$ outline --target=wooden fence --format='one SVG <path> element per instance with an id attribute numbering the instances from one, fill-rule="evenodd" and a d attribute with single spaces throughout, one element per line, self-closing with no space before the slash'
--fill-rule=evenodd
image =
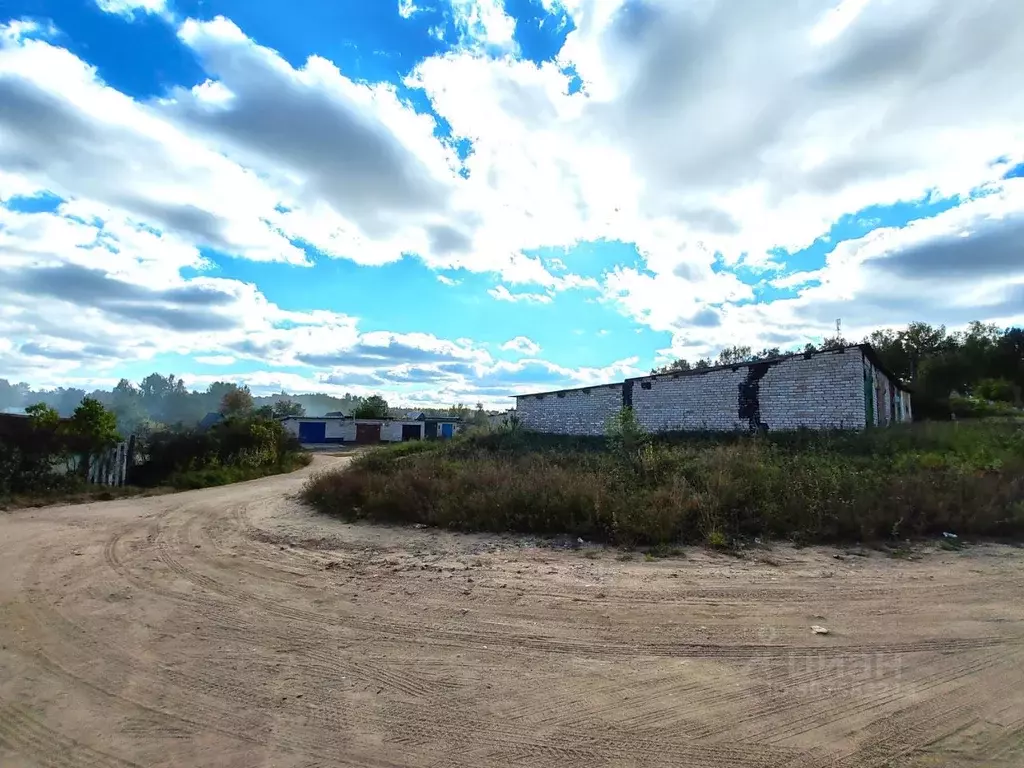
<path id="1" fill-rule="evenodd" d="M 89 457 L 87 479 L 89 483 L 110 486 L 123 486 L 127 483 L 130 470 L 133 463 L 135 437 L 131 436 L 128 440 L 117 444 L 102 454 Z"/>

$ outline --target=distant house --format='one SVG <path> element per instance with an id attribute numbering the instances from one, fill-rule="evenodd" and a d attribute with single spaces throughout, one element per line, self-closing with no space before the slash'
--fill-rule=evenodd
<path id="1" fill-rule="evenodd" d="M 205 432 L 215 425 L 220 423 L 224 420 L 224 416 L 218 412 L 208 412 L 200 421 L 197 425 L 196 429 L 200 432 Z"/>

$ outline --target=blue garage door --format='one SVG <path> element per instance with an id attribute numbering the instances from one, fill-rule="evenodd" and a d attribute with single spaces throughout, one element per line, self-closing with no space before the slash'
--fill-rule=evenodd
<path id="1" fill-rule="evenodd" d="M 454 433 L 454 425 L 451 423 L 443 423 L 440 425 L 441 429 L 441 438 L 452 438 Z"/>
<path id="2" fill-rule="evenodd" d="M 324 443 L 326 440 L 326 422 L 300 422 L 299 427 L 299 438 L 300 442 L 305 444 Z"/>

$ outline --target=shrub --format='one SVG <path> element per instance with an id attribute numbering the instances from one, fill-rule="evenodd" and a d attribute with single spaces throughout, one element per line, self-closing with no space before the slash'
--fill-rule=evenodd
<path id="1" fill-rule="evenodd" d="M 630 431 L 606 441 L 499 432 L 432 445 L 429 449 L 399 447 L 369 452 L 345 470 L 315 476 L 307 483 L 303 496 L 319 510 L 351 520 L 410 522 L 466 530 L 516 531 L 539 534 L 562 533 L 624 545 L 706 541 L 711 547 L 754 536 L 790 537 L 801 541 L 847 541 L 938 534 L 944 531 L 989 536 L 1018 536 L 1024 532 L 1024 429 L 1015 423 L 983 422 L 958 424 L 926 424 L 857 433 L 795 433 L 789 434 L 650 437 Z"/>
<path id="2" fill-rule="evenodd" d="M 959 419 L 975 419 L 1005 416 L 1021 415 L 1022 412 L 1006 402 L 997 402 L 968 397 L 958 397 L 950 397 L 950 404 L 951 412 Z"/>
<path id="3" fill-rule="evenodd" d="M 223 477 L 244 475 L 243 469 L 255 476 L 292 467 L 302 452 L 298 441 L 284 429 L 279 422 L 254 415 L 230 418 L 204 431 L 196 429 L 179 432 L 164 431 L 152 433 L 142 440 L 139 449 L 144 459 L 135 469 L 132 476 L 133 482 L 145 486 L 152 486 L 167 483 L 178 477 L 186 477 L 198 472 L 205 472 L 210 479 L 215 479 L 217 470 L 227 469 L 240 472 L 224 472 Z"/>

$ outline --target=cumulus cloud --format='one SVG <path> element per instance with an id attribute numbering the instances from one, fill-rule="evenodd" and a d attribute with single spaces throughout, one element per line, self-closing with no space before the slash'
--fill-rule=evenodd
<path id="1" fill-rule="evenodd" d="M 467 164 L 488 229 L 525 248 L 605 239 L 636 243 L 646 270 L 612 269 L 605 283 L 606 298 L 628 315 L 661 330 L 679 331 L 709 303 L 755 301 L 751 288 L 729 273 L 737 263 L 772 269 L 784 265 L 786 251 L 803 248 L 824 235 L 839 218 L 871 206 L 960 194 L 997 180 L 1006 168 L 992 161 L 1003 155 L 1011 164 L 1024 158 L 1024 96 L 1014 83 L 1024 67 L 1024 50 L 1014 42 L 1024 33 L 1024 6 L 1009 0 L 964 5 L 950 0 L 918 0 L 902 4 L 823 0 L 794 4 L 681 3 L 670 0 L 570 0 L 545 6 L 571 14 L 576 26 L 553 64 L 454 52 L 419 63 L 408 81 L 423 88 L 456 134 L 474 142 Z M 573 90 L 568 66 L 582 79 L 583 89 Z"/>
<path id="2" fill-rule="evenodd" d="M 415 254 L 431 267 L 497 273 L 510 282 L 536 281 L 557 291 L 585 286 L 585 280 L 569 274 L 554 278 L 538 261 L 522 256 L 515 242 L 502 242 L 503 233 L 488 226 L 468 182 L 459 175 L 460 162 L 453 148 L 435 136 L 436 121 L 400 100 L 393 85 L 354 82 L 323 57 L 312 56 L 295 68 L 276 52 L 253 42 L 232 22 L 221 17 L 208 21 L 185 20 L 177 32 L 207 72 L 207 80 L 193 87 L 179 87 L 155 102 L 142 103 L 106 85 L 89 64 L 54 43 L 32 37 L 39 28 L 17 22 L 2 27 L 0 42 L 0 187 L 23 195 L 46 190 L 64 199 L 93 206 L 103 217 L 124 216 L 195 245 L 254 260 L 309 264 L 303 245 L 310 245 L 327 255 L 375 266 Z"/>
<path id="3" fill-rule="evenodd" d="M 274 226 L 276 197 L 257 177 L 160 119 L 149 109 L 102 83 L 92 68 L 67 51 L 43 40 L 0 38 L 0 165 L 7 174 L 24 179 L 26 185 L 127 215 L 158 228 L 188 237 L 191 241 L 255 259 L 304 263 L 307 256 Z"/>
<path id="4" fill-rule="evenodd" d="M 470 45 L 484 44 L 501 48 L 510 48 L 514 46 L 515 20 L 506 13 L 503 0 L 451 0 L 451 9 L 453 21 L 458 30 L 463 43 Z"/>
<path id="5" fill-rule="evenodd" d="M 1021 278 L 1015 256 L 1024 204 L 1015 180 L 1001 180 L 1006 168 L 1024 160 L 1023 6 L 1015 0 L 875 2 L 855 0 L 749 4 L 663 0 L 541 0 L 545 10 L 571 16 L 575 26 L 555 60 L 538 64 L 515 56 L 515 23 L 500 0 L 454 0 L 449 16 L 463 43 L 415 65 L 404 85 L 421 89 L 441 120 L 417 111 L 389 84 L 357 82 L 316 54 L 296 63 L 253 41 L 229 19 L 185 20 L 176 31 L 204 70 L 203 83 L 181 85 L 153 102 L 140 102 L 106 85 L 93 67 L 24 21 L 0 27 L 0 201 L 47 191 L 64 201 L 54 214 L 19 214 L 0 206 L 0 358 L 12 370 L 70 370 L 80 354 L 105 366 L 110 347 L 140 358 L 175 349 L 308 369 L 321 362 L 329 375 L 429 386 L 431 376 L 452 386 L 501 387 L 478 371 L 525 375 L 486 358 L 481 344 L 432 338 L 366 337 L 355 319 L 337 313 L 287 312 L 246 283 L 207 276 L 203 247 L 248 259 L 309 265 L 306 249 L 375 266 L 414 254 L 433 269 L 496 273 L 493 300 L 550 305 L 564 289 L 596 290 L 607 307 L 673 337 L 668 353 L 707 351 L 735 342 L 784 346 L 814 339 L 842 316 L 847 335 L 915 319 L 1020 321 Z M 782 271 L 789 253 L 822 238 L 839 218 L 873 206 L 955 196 L 960 200 L 946 215 L 837 244 L 821 269 Z M 637 262 L 587 269 L 570 251 L 582 241 L 636 244 Z M 114 13 L 167 10 L 155 1 L 97 0 Z M 582 277 L 532 253 L 554 247 Z M 462 159 L 453 146 L 465 138 L 472 150 Z M 762 300 L 765 288 L 786 292 L 782 299 Z M 762 285 L 750 286 L 752 269 L 760 270 Z"/>
<path id="6" fill-rule="evenodd" d="M 136 11 L 149 14 L 163 14 L 167 12 L 167 0 L 95 0 L 97 6 L 104 12 L 118 14 L 132 19 Z"/>
<path id="7" fill-rule="evenodd" d="M 290 182 L 292 196 L 306 206 L 324 203 L 372 237 L 381 237 L 406 215 L 426 221 L 445 212 L 454 178 L 450 154 L 433 136 L 434 121 L 402 105 L 391 87 L 356 84 L 325 59 L 312 55 L 301 70 L 292 68 L 276 52 L 253 43 L 234 23 L 220 17 L 210 22 L 187 20 L 180 28 L 179 37 L 198 56 L 205 70 L 215 79 L 205 89 L 179 90 L 163 106 L 170 117 L 247 165 L 275 174 L 282 187 Z M 437 236 L 446 244 L 466 245 L 450 226 Z M 215 85 L 217 96 L 211 100 L 205 92 Z"/>
<path id="8" fill-rule="evenodd" d="M 530 303 L 547 304 L 553 302 L 553 297 L 549 294 L 528 293 L 528 292 L 513 293 L 509 291 L 507 287 L 503 285 L 499 285 L 487 292 L 494 298 L 500 301 L 513 302 L 523 302 Z"/>
<path id="9" fill-rule="evenodd" d="M 85 204 L 64 202 L 51 212 L 22 213 L 0 206 L 0 368 L 4 375 L 42 385 L 111 386 L 117 366 L 166 354 L 191 356 L 199 365 L 226 366 L 242 361 L 259 362 L 266 370 L 230 375 L 260 391 L 346 391 L 364 395 L 384 391 L 411 404 L 445 404 L 480 401 L 504 406 L 504 398 L 522 383 L 519 368 L 504 368 L 492 358 L 484 345 L 467 338 L 445 339 L 429 334 L 360 330 L 357 318 L 323 310 L 289 311 L 269 301 L 255 286 L 236 280 L 208 276 L 200 254 L 171 235 L 153 231 L 126 218 L 99 219 Z M 592 374 L 543 363 L 553 378 L 569 381 Z M 203 386 L 219 377 L 179 371 L 190 386 Z M 200 274 L 185 278 L 179 270 L 187 266 Z M 518 345 L 533 352 L 528 339 L 518 339 Z"/>
<path id="10" fill-rule="evenodd" d="M 877 327 L 897 327 L 916 320 L 958 327 L 978 318 L 1006 326 L 1024 322 L 1024 263 L 1019 246 L 1024 233 L 1024 179 L 1011 179 L 994 186 L 979 196 L 934 217 L 917 219 L 904 227 L 879 228 L 859 238 L 841 242 L 828 254 L 824 268 L 793 274 L 789 279 L 773 281 L 779 287 L 796 288 L 797 296 L 766 303 L 729 304 L 717 310 L 717 323 L 689 322 L 676 328 L 671 355 L 700 356 L 741 340 L 754 346 L 797 346 L 819 339 L 841 318 L 844 335 L 858 340 Z"/>
<path id="11" fill-rule="evenodd" d="M 501 346 L 501 350 L 515 352 L 522 355 L 532 357 L 537 355 L 541 349 L 540 345 L 527 337 L 523 336 L 518 336 L 506 342 Z"/>

